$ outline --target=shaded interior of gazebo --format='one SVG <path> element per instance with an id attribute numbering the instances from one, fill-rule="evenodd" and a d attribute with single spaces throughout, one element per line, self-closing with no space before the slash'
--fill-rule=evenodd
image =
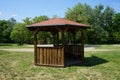
<path id="1" fill-rule="evenodd" d="M 29 30 L 34 31 L 34 63 L 35 65 L 48 66 L 56 66 L 63 67 L 75 64 L 80 63 L 84 61 L 84 30 L 88 28 L 88 26 L 84 24 L 82 24 L 68 20 L 61 18 L 54 18 L 52 19 L 48 19 L 50 20 L 40 22 L 27 26 L 27 27 Z M 40 32 L 41 31 L 50 32 L 53 36 L 53 45 L 39 45 L 37 40 L 37 36 L 38 32 Z M 65 41 L 65 34 L 66 32 L 70 32 L 73 36 L 73 43 L 71 44 L 66 44 Z M 81 44 L 77 45 L 75 41 L 76 39 L 76 33 L 80 31 L 81 33 L 81 38 L 80 40 Z M 61 33 L 62 44 L 60 44 L 58 40 L 59 40 L 59 36 L 58 38 L 59 33 Z"/>

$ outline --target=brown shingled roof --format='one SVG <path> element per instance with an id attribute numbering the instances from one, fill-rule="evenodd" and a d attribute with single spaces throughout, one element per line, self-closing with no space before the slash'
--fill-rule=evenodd
<path id="1" fill-rule="evenodd" d="M 38 27 L 51 26 L 66 26 L 64 25 L 75 26 L 84 27 L 88 27 L 88 25 L 83 24 L 72 21 L 66 19 L 60 18 L 54 18 L 52 19 L 51 19 L 44 21 L 33 24 L 28 26 L 28 28 L 31 27 Z"/>

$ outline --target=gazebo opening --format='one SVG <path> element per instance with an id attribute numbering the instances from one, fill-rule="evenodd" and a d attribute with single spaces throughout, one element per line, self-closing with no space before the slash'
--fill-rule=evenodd
<path id="1" fill-rule="evenodd" d="M 84 24 L 82 24 L 68 20 L 60 18 L 55 18 L 53 19 L 52 19 L 45 21 L 33 24 L 27 27 L 30 30 L 34 31 L 34 61 L 35 65 L 52 66 L 56 66 L 63 67 L 79 63 L 84 61 L 84 30 L 88 28 L 88 26 Z M 81 39 L 79 39 L 80 44 L 76 44 L 76 35 L 79 31 L 81 34 Z M 43 35 L 46 39 L 45 38 L 43 42 L 40 35 L 39 37 L 39 35 L 41 31 L 45 31 L 43 32 L 46 33 L 50 34 L 50 36 L 47 36 L 43 34 L 42 37 Z M 51 43 L 53 44 L 48 44 Z M 42 44 L 43 43 L 45 44 Z"/>

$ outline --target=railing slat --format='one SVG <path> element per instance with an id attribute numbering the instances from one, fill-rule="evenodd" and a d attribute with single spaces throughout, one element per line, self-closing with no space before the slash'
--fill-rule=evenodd
<path id="1" fill-rule="evenodd" d="M 37 64 L 41 63 L 40 62 L 40 55 L 39 48 L 37 48 Z"/>

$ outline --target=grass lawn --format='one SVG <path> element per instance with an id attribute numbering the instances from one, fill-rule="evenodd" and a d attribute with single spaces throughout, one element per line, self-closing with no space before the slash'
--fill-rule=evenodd
<path id="1" fill-rule="evenodd" d="M 8 43 L 4 44 L 6 43 L 0 43 L 0 49 L 4 49 L 2 48 L 6 49 L 7 47 L 7 49 L 12 48 L 33 48 L 35 46 L 26 44 L 22 45 L 14 44 Z"/>
<path id="2" fill-rule="evenodd" d="M 0 50 L 0 80 L 120 80 L 120 46 L 110 45 L 102 45 L 96 48 L 97 49 L 115 49 L 117 50 L 103 51 L 90 51 L 85 52 L 85 62 L 84 64 L 80 64 L 75 66 L 72 66 L 64 68 L 49 67 L 45 67 L 37 66 L 37 67 L 33 65 L 33 53 L 31 52 L 11 52 Z M 4 45 L 0 45 L 0 48 L 13 48 L 17 47 L 24 48 L 30 48 L 30 47 L 26 45 L 19 47 L 16 45 L 11 45 L 13 44 L 5 46 Z"/>

